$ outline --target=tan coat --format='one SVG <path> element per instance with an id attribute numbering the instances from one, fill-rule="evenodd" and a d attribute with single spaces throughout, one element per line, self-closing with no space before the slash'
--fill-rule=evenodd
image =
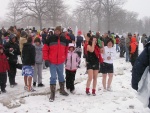
<path id="1" fill-rule="evenodd" d="M 19 43 L 21 55 L 22 55 L 23 45 L 23 44 L 27 42 L 27 39 L 22 37 L 20 37 Z"/>

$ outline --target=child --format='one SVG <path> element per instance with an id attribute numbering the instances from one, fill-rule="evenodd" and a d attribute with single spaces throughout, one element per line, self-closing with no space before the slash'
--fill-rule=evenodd
<path id="1" fill-rule="evenodd" d="M 75 93 L 75 89 L 74 84 L 77 67 L 79 66 L 80 59 L 77 53 L 74 52 L 75 48 L 73 43 L 70 43 L 69 45 L 69 49 L 67 58 L 66 63 L 66 88 L 70 90 L 70 92 L 74 94 Z"/>
<path id="2" fill-rule="evenodd" d="M 3 47 L 4 46 L 0 45 L 0 85 L 1 91 L 2 93 L 6 93 L 5 87 L 6 89 L 7 76 L 6 72 L 9 70 L 9 66 L 7 58 L 5 54 L 4 53 Z"/>
<path id="3" fill-rule="evenodd" d="M 34 42 L 35 44 L 35 49 L 36 53 L 35 62 L 34 72 L 33 81 L 33 86 L 35 87 L 36 86 L 37 78 L 38 76 L 38 87 L 43 87 L 44 85 L 42 83 L 42 74 L 43 64 L 42 66 L 43 60 L 42 51 L 43 45 L 41 44 L 41 40 L 39 38 L 35 38 Z"/>
<path id="4" fill-rule="evenodd" d="M 31 86 L 33 74 L 34 74 L 34 70 L 33 66 L 35 65 L 35 48 L 32 44 L 32 37 L 30 37 L 27 39 L 27 43 L 24 44 L 22 52 L 22 57 L 23 63 L 22 74 L 24 77 L 25 86 L 24 89 L 30 92 L 36 91 L 31 87 Z"/>
<path id="5" fill-rule="evenodd" d="M 109 39 L 107 42 L 107 46 L 104 47 L 104 51 L 103 58 L 104 61 L 102 65 L 101 66 L 101 72 L 103 76 L 102 82 L 103 84 L 104 92 L 108 91 L 112 91 L 111 86 L 112 81 L 113 77 L 114 70 L 113 67 L 113 61 L 115 57 L 116 51 L 114 47 L 112 46 L 114 46 L 114 42 L 113 39 Z M 107 89 L 106 87 L 106 83 L 107 73 L 109 77 L 107 85 Z"/>

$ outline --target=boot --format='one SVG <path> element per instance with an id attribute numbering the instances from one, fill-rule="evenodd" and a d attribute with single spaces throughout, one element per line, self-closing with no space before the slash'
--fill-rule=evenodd
<path id="1" fill-rule="evenodd" d="M 65 86 L 64 82 L 59 82 L 60 88 L 60 94 L 66 96 L 70 95 L 64 90 L 64 84 Z"/>
<path id="2" fill-rule="evenodd" d="M 55 100 L 55 95 L 56 85 L 50 85 L 51 94 L 50 95 L 49 101 L 52 102 Z"/>

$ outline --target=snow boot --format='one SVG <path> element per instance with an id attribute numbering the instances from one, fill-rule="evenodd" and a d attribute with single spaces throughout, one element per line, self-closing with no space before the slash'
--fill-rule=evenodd
<path id="1" fill-rule="evenodd" d="M 91 95 L 89 89 L 90 91 L 90 88 L 86 88 L 86 93 L 87 95 Z"/>
<path id="2" fill-rule="evenodd" d="M 66 96 L 70 95 L 64 90 L 64 88 L 65 82 L 59 82 L 60 88 L 60 94 Z"/>
<path id="3" fill-rule="evenodd" d="M 92 95 L 95 96 L 96 96 L 96 92 L 95 94 L 96 90 L 94 89 L 92 89 Z"/>
<path id="4" fill-rule="evenodd" d="M 50 95 L 49 101 L 52 102 L 55 100 L 55 95 L 56 85 L 50 85 L 51 94 Z"/>

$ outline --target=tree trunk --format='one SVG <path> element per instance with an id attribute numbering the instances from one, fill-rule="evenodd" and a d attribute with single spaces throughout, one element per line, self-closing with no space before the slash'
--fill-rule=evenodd
<path id="1" fill-rule="evenodd" d="M 98 21 L 98 25 L 97 28 L 98 26 L 97 30 L 100 31 L 101 29 L 101 16 L 99 15 L 97 17 Z"/>
<path id="2" fill-rule="evenodd" d="M 43 26 L 42 22 L 42 18 L 43 17 L 39 16 L 39 21 L 40 29 L 41 31 Z"/>

